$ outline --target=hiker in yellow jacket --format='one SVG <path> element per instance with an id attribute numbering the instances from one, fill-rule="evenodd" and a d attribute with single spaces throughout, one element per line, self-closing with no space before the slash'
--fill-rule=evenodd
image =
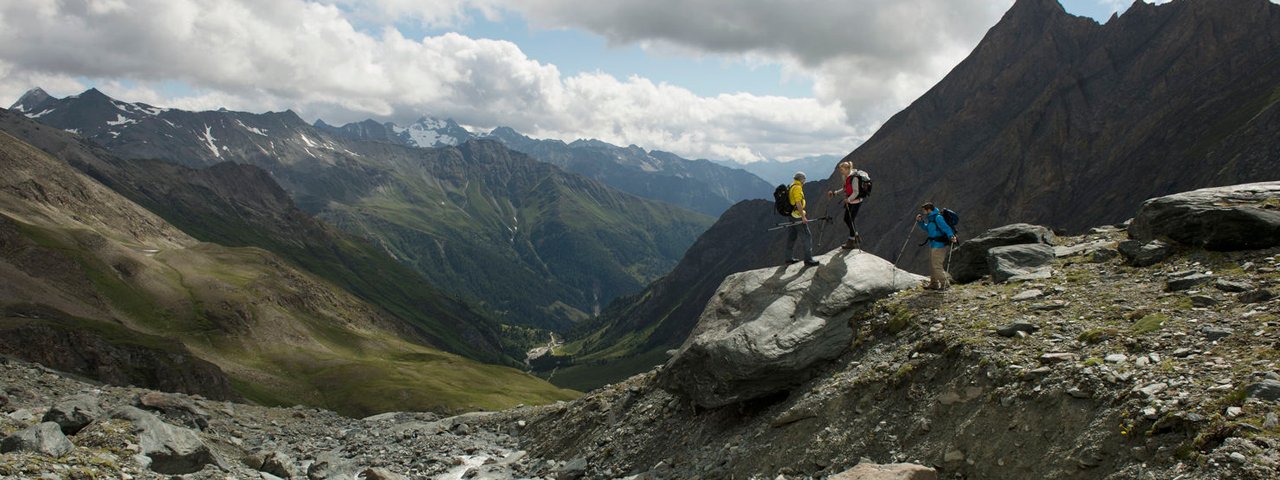
<path id="1" fill-rule="evenodd" d="M 805 266 L 816 266 L 820 263 L 813 258 L 812 235 L 808 224 L 809 220 L 807 216 L 803 185 L 806 178 L 804 172 L 796 172 L 793 178 L 794 180 L 788 191 L 790 203 L 793 207 L 792 218 L 800 222 L 789 229 L 786 245 L 787 264 L 793 264 L 801 261 L 792 256 L 797 237 L 802 237 Z"/>

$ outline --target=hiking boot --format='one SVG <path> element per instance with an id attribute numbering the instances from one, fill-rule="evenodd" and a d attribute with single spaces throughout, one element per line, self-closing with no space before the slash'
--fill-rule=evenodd
<path id="1" fill-rule="evenodd" d="M 795 258 L 790 258 L 786 260 L 786 265 L 791 265 L 800 262 L 800 260 Z"/>
<path id="2" fill-rule="evenodd" d="M 840 247 L 845 250 L 850 250 L 858 248 L 857 242 L 852 238 L 850 238 Z"/>
<path id="3" fill-rule="evenodd" d="M 821 263 L 815 260 L 808 260 L 804 262 L 805 266 L 819 266 L 820 264 Z"/>

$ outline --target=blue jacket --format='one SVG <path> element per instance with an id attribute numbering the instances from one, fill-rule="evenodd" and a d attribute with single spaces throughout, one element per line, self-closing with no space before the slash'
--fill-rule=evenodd
<path id="1" fill-rule="evenodd" d="M 940 210 L 936 208 L 924 217 L 924 221 L 918 221 L 917 225 L 926 232 L 931 239 L 928 243 L 929 247 L 934 248 L 944 248 L 949 246 L 949 238 L 955 235 L 954 231 L 946 223 L 941 216 Z M 932 240 L 936 238 L 946 238 L 948 241 L 944 241 Z"/>

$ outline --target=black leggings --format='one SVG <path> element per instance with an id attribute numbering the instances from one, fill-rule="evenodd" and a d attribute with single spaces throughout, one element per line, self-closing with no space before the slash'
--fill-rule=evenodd
<path id="1" fill-rule="evenodd" d="M 849 231 L 849 237 L 853 238 L 857 236 L 857 234 L 854 226 L 857 215 L 862 203 L 855 203 L 853 204 L 845 203 L 845 208 L 844 219 Z"/>

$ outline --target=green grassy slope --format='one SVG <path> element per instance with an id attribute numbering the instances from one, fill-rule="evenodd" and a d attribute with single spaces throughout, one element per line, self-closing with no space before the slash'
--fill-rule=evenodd
<path id="1" fill-rule="evenodd" d="M 44 305 L 106 330 L 138 332 L 138 338 L 175 342 L 222 369 L 242 396 L 270 403 L 315 405 L 355 415 L 391 410 L 428 409 L 444 411 L 501 408 L 520 403 L 545 403 L 575 396 L 519 370 L 480 363 L 403 339 L 383 311 L 321 278 L 295 268 L 277 255 L 258 248 L 232 248 L 194 241 L 131 202 L 88 179 L 40 151 L 0 133 L 0 167 L 5 173 L 0 190 L 0 221 L 6 243 L 0 254 L 0 271 L 5 273 L 6 288 L 0 289 L 0 305 Z"/>

